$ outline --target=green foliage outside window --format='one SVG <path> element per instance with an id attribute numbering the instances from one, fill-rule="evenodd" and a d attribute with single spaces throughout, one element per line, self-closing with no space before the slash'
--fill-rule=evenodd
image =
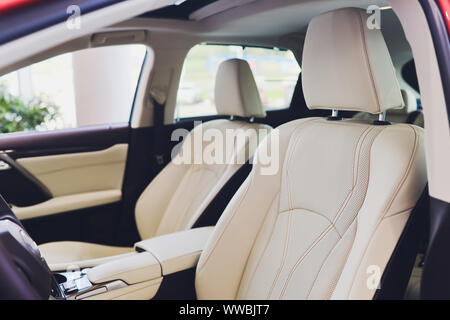
<path id="1" fill-rule="evenodd" d="M 18 97 L 7 92 L 4 86 L 0 86 L 0 133 L 9 133 L 14 132 L 35 130 L 45 126 L 49 122 L 56 119 L 59 114 L 59 108 L 52 103 L 41 98 L 36 97 L 28 101 L 26 101 Z"/>

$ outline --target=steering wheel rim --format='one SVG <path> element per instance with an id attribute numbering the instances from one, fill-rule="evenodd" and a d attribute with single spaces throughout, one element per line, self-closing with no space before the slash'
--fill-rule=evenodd
<path id="1" fill-rule="evenodd" d="M 31 239 L 20 222 L 4 199 L 0 195 L 0 295 L 0 299 L 20 300 L 39 299 L 48 299 L 51 295 L 54 278 L 52 273 L 47 264 L 41 255 L 36 243 Z"/>

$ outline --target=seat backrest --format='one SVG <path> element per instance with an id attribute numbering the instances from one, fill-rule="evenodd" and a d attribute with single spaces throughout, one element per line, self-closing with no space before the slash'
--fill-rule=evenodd
<path id="1" fill-rule="evenodd" d="M 183 140 L 181 147 L 173 156 L 172 160 L 154 179 L 143 192 L 136 205 L 135 212 L 137 225 L 140 235 L 143 239 L 191 228 L 208 205 L 232 176 L 253 154 L 260 140 L 272 129 L 268 126 L 243 120 L 229 120 L 223 119 L 210 121 L 196 126 Z M 218 69 L 215 92 L 215 98 L 218 114 L 236 116 L 241 118 L 264 117 L 265 113 L 259 95 L 253 75 L 247 62 L 239 59 L 231 59 L 222 63 Z"/>
<path id="2" fill-rule="evenodd" d="M 196 291 L 199 299 L 371 299 L 376 291 L 377 283 L 394 249 L 410 213 L 425 186 L 426 180 L 422 129 L 412 125 L 374 125 L 370 122 L 351 120 L 333 121 L 321 118 L 307 118 L 290 122 L 277 128 L 261 143 L 256 154 L 256 162 L 249 176 L 225 210 L 200 258 L 196 273 Z M 368 30 L 366 26 L 367 15 L 363 9 L 347 8 L 326 13 L 314 18 L 308 28 L 303 51 L 302 76 L 305 99 L 310 109 L 337 109 L 378 113 L 402 105 L 402 99 L 388 51 L 380 30 Z M 258 162 L 264 150 L 274 150 L 281 168 L 274 174 L 262 174 L 264 165 Z"/>

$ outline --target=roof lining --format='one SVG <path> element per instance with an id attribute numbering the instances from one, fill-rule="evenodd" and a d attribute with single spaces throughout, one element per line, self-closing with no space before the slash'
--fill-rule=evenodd
<path id="1" fill-rule="evenodd" d="M 195 21 L 202 20 L 213 15 L 220 13 L 233 8 L 239 7 L 253 2 L 257 0 L 218 0 L 197 10 L 193 12 L 189 15 L 189 20 L 193 20 Z"/>
<path id="2" fill-rule="evenodd" d="M 190 14 L 202 8 L 218 1 L 219 0 L 188 0 L 176 5 L 172 5 L 161 8 L 157 10 L 151 11 L 143 14 L 139 17 L 148 18 L 168 19 L 181 20 L 189 20 Z"/>

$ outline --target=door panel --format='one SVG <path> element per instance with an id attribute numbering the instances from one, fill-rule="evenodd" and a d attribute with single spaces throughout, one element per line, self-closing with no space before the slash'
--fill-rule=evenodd
<path id="1" fill-rule="evenodd" d="M 22 158 L 15 160 L 50 190 L 51 194 L 55 197 L 106 190 L 115 190 L 120 191 L 122 185 L 123 175 L 125 167 L 128 145 L 126 144 L 117 144 L 104 150 L 78 153 L 65 154 Z"/>
<path id="2" fill-rule="evenodd" d="M 94 191 L 117 189 L 121 189 L 123 173 L 125 165 L 129 135 L 129 125 L 125 124 L 85 127 L 74 129 L 39 132 L 28 132 L 0 135 L 0 159 L 9 164 L 9 168 L 0 171 L 0 181 L 8 182 L 0 184 L 0 191 L 8 203 L 18 206 L 27 206 L 37 204 L 48 200 L 52 197 Z M 103 181 L 95 181 L 99 176 Z"/>
<path id="3" fill-rule="evenodd" d="M 13 159 L 55 154 L 62 154 L 78 152 L 83 152 L 104 149 L 118 143 L 128 143 L 129 137 L 129 123 L 119 123 L 117 124 L 81 127 L 79 128 L 37 132 L 37 131 L 6 134 L 0 135 L 0 150 L 6 151 Z"/>
<path id="4" fill-rule="evenodd" d="M 20 220 L 22 220 L 50 215 L 78 210 L 101 205 L 113 203 L 120 201 L 122 194 L 120 189 L 115 190 L 109 190 L 81 193 L 63 196 L 54 197 L 44 202 L 35 205 L 24 207 L 20 207 L 12 206 L 13 211 Z"/>
<path id="5" fill-rule="evenodd" d="M 107 204 L 58 214 L 27 219 L 21 221 L 28 233 L 38 245 L 49 242 L 58 241 L 79 241 L 90 242 L 108 245 L 117 245 L 116 238 L 118 230 L 118 224 L 121 207 L 121 201 L 115 203 Z"/>
<path id="6" fill-rule="evenodd" d="M 49 190 L 38 180 L 25 169 L 16 162 L 6 153 L 0 153 L 0 163 L 2 164 L 0 172 L 0 181 L 9 183 L 0 183 L 0 194 L 11 204 L 18 206 L 29 206 L 51 199 L 52 196 Z"/>
<path id="7" fill-rule="evenodd" d="M 29 233 L 37 236 L 40 243 L 46 241 L 69 240 L 89 241 L 94 240 L 99 243 L 113 244 L 119 223 L 119 217 L 122 206 L 122 188 L 127 160 L 130 131 L 128 123 L 122 124 L 97 126 L 42 132 L 28 132 L 0 135 L 0 160 L 8 165 L 0 165 L 0 182 L 0 191 L 27 228 Z"/>

